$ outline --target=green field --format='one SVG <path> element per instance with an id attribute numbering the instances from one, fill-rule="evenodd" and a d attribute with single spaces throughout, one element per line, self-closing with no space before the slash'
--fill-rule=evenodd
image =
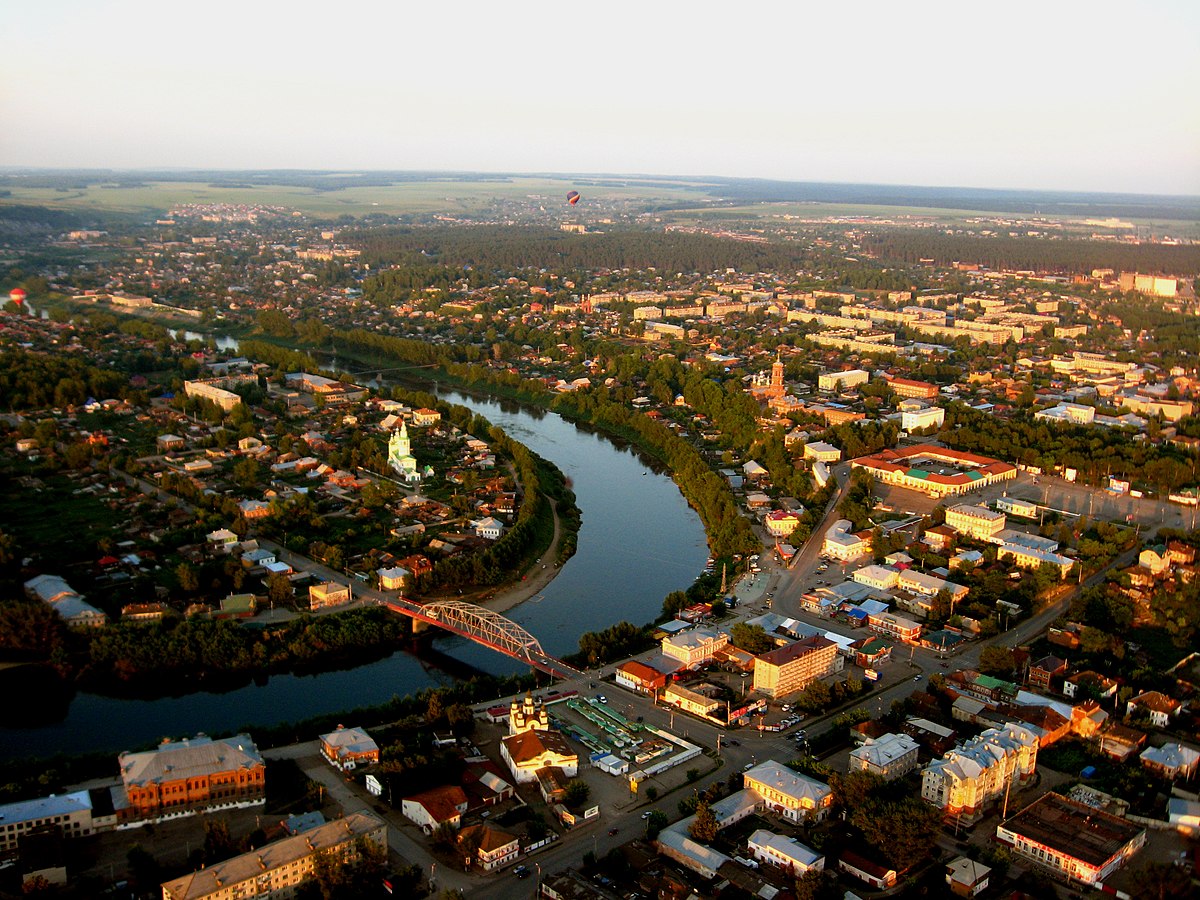
<path id="1" fill-rule="evenodd" d="M 197 182 L 148 182 L 142 186 L 105 186 L 98 184 L 82 189 L 62 189 L 13 186 L 0 203 L 34 205 L 70 211 L 98 210 L 119 213 L 162 213 L 178 204 L 238 204 L 276 206 L 324 217 L 381 213 L 392 215 L 434 213 L 449 215 L 485 212 L 496 203 L 527 199 L 534 203 L 561 204 L 568 190 L 576 189 L 593 198 L 629 202 L 677 202 L 697 198 L 697 193 L 683 185 L 670 188 L 623 179 L 621 185 L 591 185 L 588 179 L 573 180 L 546 176 L 472 181 L 449 179 L 376 185 L 320 191 L 309 188 L 278 185 L 223 186 Z"/>

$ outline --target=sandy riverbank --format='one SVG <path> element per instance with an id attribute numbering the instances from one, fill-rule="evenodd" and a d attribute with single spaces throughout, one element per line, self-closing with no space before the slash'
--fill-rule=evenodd
<path id="1" fill-rule="evenodd" d="M 559 556 L 562 531 L 556 500 L 551 500 L 554 525 L 554 535 L 545 553 L 527 569 L 524 579 L 503 587 L 464 595 L 460 599 L 480 605 L 494 612 L 502 613 L 538 595 L 549 585 L 560 571 L 560 567 L 556 564 Z"/>

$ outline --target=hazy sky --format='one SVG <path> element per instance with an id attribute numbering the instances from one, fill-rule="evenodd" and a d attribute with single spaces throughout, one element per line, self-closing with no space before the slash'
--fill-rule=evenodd
<path id="1" fill-rule="evenodd" d="M 3 0 L 0 11 L 0 166 L 409 169 L 743 176 L 803 180 L 1200 194 L 1200 2 L 1040 0 L 1036 2 L 876 2 L 597 0 L 593 2 L 321 2 L 126 0 Z"/>

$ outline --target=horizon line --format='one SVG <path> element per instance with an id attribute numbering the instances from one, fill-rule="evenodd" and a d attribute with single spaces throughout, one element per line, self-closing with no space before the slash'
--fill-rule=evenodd
<path id="1" fill-rule="evenodd" d="M 536 177 L 568 180 L 594 178 L 652 179 L 681 181 L 744 182 L 790 185 L 815 185 L 849 187 L 1010 193 L 1074 194 L 1107 197 L 1137 197 L 1174 198 L 1200 201 L 1200 193 L 1161 193 L 1130 191 L 1106 191 L 1071 188 L 993 187 L 956 184 L 928 184 L 874 181 L 805 180 L 768 176 L 673 174 L 641 172 L 527 171 L 470 169 L 398 169 L 359 167 L 314 168 L 310 167 L 267 167 L 179 166 L 156 165 L 123 167 L 111 166 L 43 166 L 23 164 L 0 164 L 0 176 L 24 173 L 168 173 L 175 174 L 198 173 L 306 173 L 349 176 L 362 174 L 379 175 L 394 175 L 519 177 Z"/>

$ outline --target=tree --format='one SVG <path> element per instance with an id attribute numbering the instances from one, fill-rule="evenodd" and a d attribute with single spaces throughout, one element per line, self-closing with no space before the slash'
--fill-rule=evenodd
<path id="1" fill-rule="evenodd" d="M 844 894 L 843 890 L 839 887 L 837 876 L 833 872 L 826 870 L 809 869 L 806 873 L 795 881 L 795 895 L 798 900 L 841 900 Z"/>
<path id="2" fill-rule="evenodd" d="M 669 820 L 665 813 L 658 810 L 652 810 L 647 818 L 646 831 L 647 839 L 652 840 L 656 839 L 659 833 L 669 824 Z"/>
<path id="3" fill-rule="evenodd" d="M 199 580 L 196 571 L 191 565 L 186 562 L 180 562 L 174 571 L 181 589 L 188 593 L 195 593 L 199 588 Z"/>
<path id="4" fill-rule="evenodd" d="M 294 595 L 292 585 L 287 576 L 282 574 L 273 574 L 269 577 L 268 584 L 268 596 L 271 602 L 275 604 L 283 604 L 293 599 Z"/>
<path id="5" fill-rule="evenodd" d="M 244 458 L 234 464 L 231 476 L 235 484 L 245 489 L 253 488 L 258 483 L 261 473 L 261 467 L 257 460 L 250 458 Z"/>
<path id="6" fill-rule="evenodd" d="M 765 631 L 761 625 L 749 625 L 743 622 L 737 622 L 732 626 L 731 633 L 732 642 L 736 647 L 756 655 L 767 652 L 775 648 L 775 642 Z"/>
<path id="7" fill-rule="evenodd" d="M 689 827 L 689 835 L 696 841 L 707 844 L 714 840 L 719 830 L 718 822 L 707 801 L 702 799 L 697 803 L 694 820 Z"/>
<path id="8" fill-rule="evenodd" d="M 687 594 L 682 591 L 673 591 L 666 596 L 663 601 L 662 610 L 664 616 L 674 617 L 685 608 L 691 604 Z"/>
<path id="9" fill-rule="evenodd" d="M 998 677 L 1008 678 L 1012 676 L 1016 667 L 1016 657 L 1010 648 L 994 645 L 983 648 L 980 655 L 979 668 L 982 673 Z"/>
<path id="10" fill-rule="evenodd" d="M 797 700 L 796 705 L 807 712 L 815 712 L 823 710 L 828 707 L 832 699 L 832 692 L 829 686 L 820 680 L 813 680 L 801 693 Z"/>
<path id="11" fill-rule="evenodd" d="M 576 778 L 568 782 L 564 789 L 564 801 L 565 805 L 572 809 L 581 809 L 590 797 L 590 787 L 583 780 Z"/>
<path id="12" fill-rule="evenodd" d="M 1159 900 L 1170 900 L 1192 896 L 1190 880 L 1186 871 L 1168 863 L 1151 862 L 1138 870 L 1135 882 L 1139 887 L 1139 896 Z"/>

